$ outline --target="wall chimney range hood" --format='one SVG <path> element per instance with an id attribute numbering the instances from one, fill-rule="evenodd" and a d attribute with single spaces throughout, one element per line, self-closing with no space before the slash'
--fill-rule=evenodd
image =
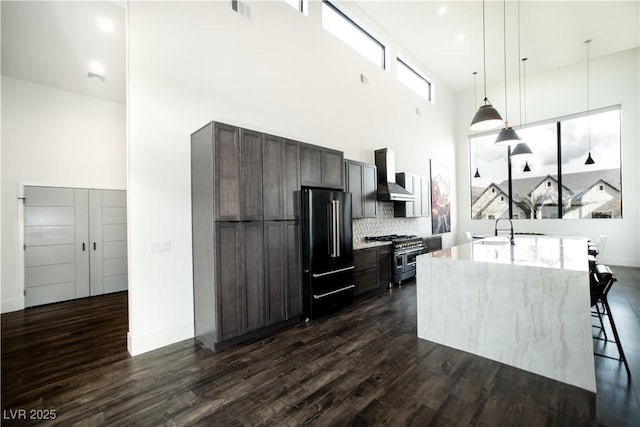
<path id="1" fill-rule="evenodd" d="M 417 197 L 395 182 L 395 156 L 393 150 L 388 148 L 375 150 L 375 164 L 377 168 L 377 200 L 380 201 L 390 202 L 415 201 Z"/>

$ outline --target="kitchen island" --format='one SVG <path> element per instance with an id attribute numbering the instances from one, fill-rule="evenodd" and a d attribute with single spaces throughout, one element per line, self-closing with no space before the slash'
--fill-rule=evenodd
<path id="1" fill-rule="evenodd" d="M 417 336 L 421 338 L 475 354 L 594 392 L 596 388 L 591 323 L 587 249 L 587 240 L 577 237 L 515 237 L 515 245 L 511 245 L 508 239 L 484 239 L 419 256 L 417 262 Z"/>

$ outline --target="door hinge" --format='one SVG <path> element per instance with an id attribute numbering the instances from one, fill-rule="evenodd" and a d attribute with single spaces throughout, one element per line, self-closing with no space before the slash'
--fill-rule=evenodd
<path id="1" fill-rule="evenodd" d="M 26 244 L 23 244 L 23 250 L 27 251 L 26 250 Z"/>
<path id="2" fill-rule="evenodd" d="M 23 295 L 24 296 L 26 296 L 27 292 L 26 288 L 25 290 L 24 288 Z"/>
<path id="3" fill-rule="evenodd" d="M 26 197 L 18 197 L 19 200 L 22 200 L 23 204 L 26 203 Z"/>

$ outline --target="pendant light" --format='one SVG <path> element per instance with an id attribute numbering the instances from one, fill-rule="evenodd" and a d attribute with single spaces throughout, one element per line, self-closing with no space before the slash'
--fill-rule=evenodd
<path id="1" fill-rule="evenodd" d="M 530 157 L 533 153 L 529 146 L 524 142 L 519 142 L 514 148 L 511 153 L 511 156 L 517 156 L 517 155 Z M 529 58 L 522 58 L 523 68 L 524 104 L 524 126 L 526 127 L 527 120 L 526 117 L 526 62 Z"/>
<path id="2" fill-rule="evenodd" d="M 476 170 L 474 176 L 474 178 L 479 178 L 481 177 L 479 173 L 478 166 L 478 146 L 477 133 L 476 131 L 475 138 L 475 144 Z M 476 108 L 477 92 L 477 71 L 473 71 L 474 79 L 474 109 Z"/>
<path id="3" fill-rule="evenodd" d="M 584 42 L 587 47 L 587 104 L 588 126 L 588 156 L 585 162 L 585 165 L 591 165 L 596 164 L 591 155 L 590 146 L 590 138 L 591 134 L 590 129 L 590 91 L 589 84 L 590 80 L 589 67 L 589 45 L 592 40 L 590 39 Z"/>
<path id="4" fill-rule="evenodd" d="M 506 41 L 506 34 L 507 30 L 506 25 L 506 0 L 503 0 L 503 9 L 504 35 L 503 39 L 504 71 L 504 75 L 505 91 L 504 95 L 505 99 L 505 116 L 504 127 L 499 132 L 495 141 L 495 145 L 500 146 L 504 146 L 518 143 L 521 139 L 513 128 L 509 126 L 508 117 L 507 83 L 507 67 L 506 52 L 507 48 Z"/>
<path id="5" fill-rule="evenodd" d="M 530 172 L 531 170 L 528 164 L 528 161 L 526 161 L 525 164 L 523 171 L 524 172 Z"/>
<path id="6" fill-rule="evenodd" d="M 494 129 L 502 125 L 503 123 L 503 119 L 497 111 L 491 104 L 488 99 L 486 93 L 486 62 L 485 17 L 485 1 L 483 0 L 483 46 L 484 88 L 484 96 L 483 105 L 480 106 L 473 118 L 470 126 L 470 130 L 475 131 L 484 131 Z"/>

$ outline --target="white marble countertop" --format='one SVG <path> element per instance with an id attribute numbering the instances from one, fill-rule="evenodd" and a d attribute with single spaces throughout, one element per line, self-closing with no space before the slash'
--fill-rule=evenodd
<path id="1" fill-rule="evenodd" d="M 588 271 L 588 264 L 585 252 L 585 244 L 586 238 L 574 237 L 529 236 L 525 237 L 517 236 L 514 240 L 516 245 L 510 245 L 508 237 L 491 237 L 466 243 L 453 247 L 433 252 L 427 256 L 435 258 L 446 258 L 455 260 L 494 263 L 582 271 Z"/>

